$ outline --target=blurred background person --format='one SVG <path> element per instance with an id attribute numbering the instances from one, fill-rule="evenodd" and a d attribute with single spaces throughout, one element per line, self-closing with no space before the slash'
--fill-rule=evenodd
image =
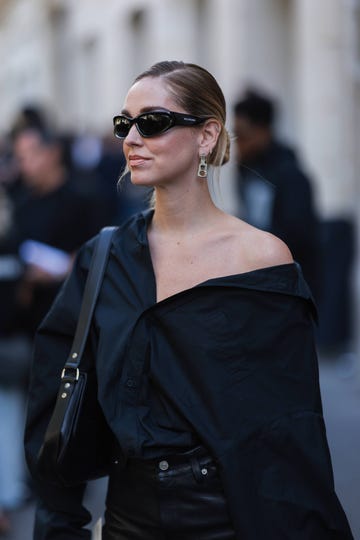
<path id="1" fill-rule="evenodd" d="M 37 104 L 28 103 L 21 107 L 16 116 L 12 124 L 11 133 L 13 137 L 18 133 L 28 128 L 33 128 L 37 130 L 44 131 L 49 129 L 51 122 L 50 115 L 45 109 L 45 108 Z"/>
<path id="2" fill-rule="evenodd" d="M 288 244 L 295 260 L 301 264 L 304 275 L 316 299 L 320 297 L 320 282 L 321 259 L 319 222 L 314 202 L 312 182 L 303 169 L 293 148 L 278 139 L 275 134 L 276 108 L 275 102 L 271 98 L 255 89 L 248 89 L 234 106 L 234 134 L 236 139 L 237 187 L 241 202 L 240 216 L 250 224 L 274 234 Z"/>
<path id="3" fill-rule="evenodd" d="M 81 191 L 64 166 L 60 141 L 56 136 L 38 125 L 26 125 L 13 131 L 13 149 L 18 177 L 2 186 L 0 210 L 3 223 L 0 241 L 0 405 L 2 416 L 0 428 L 0 533 L 10 528 L 6 512 L 20 506 L 28 497 L 23 451 L 22 432 L 31 346 L 34 332 L 50 306 L 56 293 L 71 267 L 73 255 L 82 243 L 98 232 L 100 228 L 108 223 L 106 201 L 97 193 Z"/>
<path id="4" fill-rule="evenodd" d="M 132 185 L 127 174 L 120 183 L 118 181 L 122 174 L 125 164 L 122 146 L 118 141 L 114 142 L 113 132 L 101 136 L 89 130 L 80 132 L 72 131 L 61 132 L 56 134 L 57 142 L 61 152 L 62 165 L 66 172 L 68 178 L 79 191 L 88 197 L 98 198 L 99 204 L 97 210 L 100 221 L 109 224 L 120 224 L 133 214 L 146 208 L 150 195 L 149 190 L 144 188 L 136 190 Z M 51 116 L 45 108 L 35 104 L 27 104 L 22 107 L 15 118 L 12 130 L 13 138 L 16 138 L 16 134 L 32 128 L 43 133 L 53 133 Z"/>
<path id="5" fill-rule="evenodd" d="M 74 180 L 70 178 L 63 164 L 61 144 L 54 134 L 33 128 L 27 128 L 14 135 L 14 154 L 18 164 L 20 175 L 9 191 L 14 213 L 14 226 L 8 238 L 13 250 L 19 250 L 25 241 L 32 240 L 57 249 L 70 255 L 86 240 L 98 232 L 100 228 L 108 223 L 106 201 L 93 192 L 84 193 L 79 190 Z M 36 266 L 32 260 L 31 265 L 27 267 L 21 284 L 18 288 L 18 300 L 22 306 L 22 321 L 26 330 L 33 331 L 45 313 L 62 277 L 61 273 L 55 276 L 41 267 L 41 255 L 44 253 L 44 264 L 47 264 L 45 251 L 40 251 Z M 29 311 L 29 318 L 25 315 Z"/>

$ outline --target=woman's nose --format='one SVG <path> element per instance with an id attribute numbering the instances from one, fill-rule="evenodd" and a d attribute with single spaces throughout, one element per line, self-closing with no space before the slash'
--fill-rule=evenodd
<path id="1" fill-rule="evenodd" d="M 137 129 L 135 124 L 133 124 L 130 129 L 128 134 L 123 141 L 130 145 L 133 144 L 141 144 L 142 140 L 142 138 Z"/>

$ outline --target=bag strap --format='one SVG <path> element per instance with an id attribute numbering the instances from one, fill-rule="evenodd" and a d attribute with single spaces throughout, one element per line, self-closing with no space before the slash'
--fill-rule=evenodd
<path id="1" fill-rule="evenodd" d="M 87 278 L 84 290 L 83 297 L 73 343 L 62 373 L 62 378 L 73 378 L 74 374 L 78 380 L 80 363 L 83 354 L 91 322 L 98 296 L 103 279 L 110 249 L 112 237 L 117 227 L 105 227 L 101 230 L 93 253 Z M 73 370 L 73 376 L 70 375 Z"/>

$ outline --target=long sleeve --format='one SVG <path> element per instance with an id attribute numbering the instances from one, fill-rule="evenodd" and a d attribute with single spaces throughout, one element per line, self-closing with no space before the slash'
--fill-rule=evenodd
<path id="1" fill-rule="evenodd" d="M 38 500 L 36 509 L 33 540 L 74 540 L 83 539 L 90 540 L 91 534 L 89 530 L 84 528 L 91 520 L 91 515 L 82 505 L 82 501 L 85 485 L 68 488 L 56 486 L 46 486 L 39 481 L 36 481 Z"/>
<path id="2" fill-rule="evenodd" d="M 81 538 L 90 539 L 90 531 L 82 528 L 91 520 L 91 515 L 82 505 L 85 484 L 73 487 L 62 487 L 51 484 L 39 475 L 37 468 L 37 458 L 54 406 L 59 385 L 61 372 L 72 344 L 77 318 L 79 313 L 86 273 L 80 261 L 89 255 L 89 250 L 83 248 L 76 259 L 71 273 L 61 289 L 52 307 L 39 328 L 35 339 L 32 371 L 29 392 L 27 419 L 25 433 L 25 451 L 27 461 L 38 499 L 33 540 L 76 540 Z"/>

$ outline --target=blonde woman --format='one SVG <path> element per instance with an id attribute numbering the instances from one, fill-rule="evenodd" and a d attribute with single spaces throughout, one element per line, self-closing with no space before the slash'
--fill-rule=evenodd
<path id="1" fill-rule="evenodd" d="M 281 240 L 219 210 L 211 199 L 206 178 L 229 159 L 229 142 L 223 93 L 211 73 L 196 65 L 174 61 L 158 63 L 137 77 L 127 95 L 120 114 L 114 118 L 114 133 L 121 139 L 132 183 L 154 189 L 153 208 L 133 218 L 115 232 L 106 272 L 91 331 L 90 355 L 98 373 L 99 401 L 119 446 L 109 473 L 103 540 L 307 540 L 352 539 L 351 533 L 334 489 L 321 406 L 312 324 L 315 309 L 307 286 L 288 248 Z M 73 540 L 90 536 L 84 528 L 90 517 L 80 503 L 84 487 L 56 488 L 39 479 L 35 463 L 57 390 L 58 374 L 71 343 L 94 240 L 88 242 L 79 253 L 71 276 L 38 332 L 26 435 L 28 461 L 40 494 L 35 529 L 35 540 Z"/>

